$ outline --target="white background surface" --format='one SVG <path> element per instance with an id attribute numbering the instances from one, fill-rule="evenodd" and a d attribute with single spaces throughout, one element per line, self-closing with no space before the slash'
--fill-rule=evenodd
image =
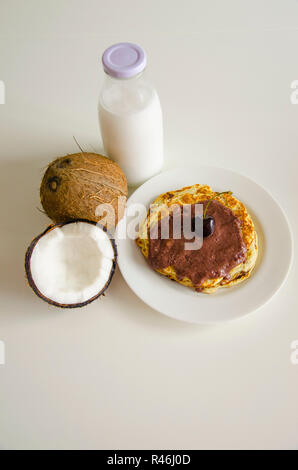
<path id="1" fill-rule="evenodd" d="M 290 363 L 290 343 L 298 338 L 297 264 L 296 259 L 286 285 L 265 307 L 245 319 L 225 325 L 203 327 L 180 323 L 160 315 L 142 303 L 129 289 L 118 271 L 106 297 L 81 310 L 60 311 L 41 302 L 26 286 L 23 267 L 24 252 L 31 239 L 43 230 L 49 221 L 39 210 L 39 186 L 44 166 L 54 157 L 77 150 L 72 135 L 88 150 L 101 150 L 96 111 L 98 93 L 103 75 L 100 65 L 100 55 L 107 46 L 118 41 L 134 41 L 144 46 L 148 54 L 148 73 L 158 89 L 164 110 L 166 149 L 166 168 L 198 162 L 232 168 L 262 184 L 277 198 L 287 213 L 296 239 L 298 228 L 297 202 L 298 148 L 298 106 L 290 103 L 291 82 L 298 79 L 297 57 L 298 45 L 298 1 L 241 1 L 120 1 L 2 0 L 0 6 L 0 79 L 6 83 L 6 105 L 0 105 L 0 182 L 1 202 L 0 237 L 0 339 L 6 342 L 6 366 L 0 366 L 0 448 L 182 448 L 268 448 L 298 448 L 298 367 Z"/>

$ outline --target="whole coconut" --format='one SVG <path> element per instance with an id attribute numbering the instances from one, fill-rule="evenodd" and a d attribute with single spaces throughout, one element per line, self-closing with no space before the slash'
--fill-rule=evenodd
<path id="1" fill-rule="evenodd" d="M 127 183 L 125 175 L 119 166 L 111 160 L 99 154 L 82 152 L 58 158 L 49 165 L 42 180 L 40 191 L 41 203 L 47 215 L 56 223 L 62 223 L 76 219 L 85 219 L 96 222 L 100 221 L 109 228 L 113 228 L 123 216 L 127 197 Z"/>

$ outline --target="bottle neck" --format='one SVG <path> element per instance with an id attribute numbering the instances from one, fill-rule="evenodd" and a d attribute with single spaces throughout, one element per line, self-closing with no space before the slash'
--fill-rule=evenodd
<path id="1" fill-rule="evenodd" d="M 145 70 L 138 74 L 131 77 L 126 78 L 122 78 L 114 77 L 106 72 L 104 72 L 105 78 L 105 82 L 118 84 L 119 85 L 123 85 L 136 82 L 141 81 L 145 78 Z"/>
<path id="2" fill-rule="evenodd" d="M 142 72 L 132 77 L 123 79 L 124 78 L 115 78 L 106 73 L 100 96 L 100 102 L 104 108 L 108 109 L 118 114 L 128 113 L 135 111 L 139 111 L 143 109 L 150 103 L 154 96 L 155 91 L 151 84 L 146 80 L 144 72 L 143 70 Z"/>

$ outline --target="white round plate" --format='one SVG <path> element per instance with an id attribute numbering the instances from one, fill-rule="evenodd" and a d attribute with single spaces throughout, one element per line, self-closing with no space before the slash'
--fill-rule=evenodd
<path id="1" fill-rule="evenodd" d="M 127 283 L 137 296 L 154 309 L 170 317 L 184 321 L 195 323 L 215 323 L 235 319 L 250 313 L 266 303 L 277 291 L 285 280 L 291 264 L 292 256 L 292 237 L 290 227 L 284 212 L 268 192 L 256 183 L 244 176 L 227 169 L 207 166 L 197 166 L 190 169 L 178 168 L 161 173 L 145 183 L 134 192 L 128 201 L 128 207 L 132 204 L 139 203 L 148 207 L 157 196 L 167 191 L 174 190 L 197 183 L 210 185 L 214 191 L 224 191 L 231 190 L 237 198 L 245 204 L 254 222 L 259 239 L 259 254 L 257 264 L 249 279 L 237 286 L 226 289 L 220 289 L 213 294 L 198 293 L 191 289 L 172 281 L 156 272 L 150 268 L 134 240 L 128 237 L 124 238 L 119 235 L 124 228 L 125 219 L 121 220 L 118 226 L 116 235 L 119 255 L 118 261 L 121 272 Z"/>

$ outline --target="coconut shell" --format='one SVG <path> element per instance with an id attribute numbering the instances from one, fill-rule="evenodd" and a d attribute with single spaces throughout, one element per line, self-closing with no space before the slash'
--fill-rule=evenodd
<path id="1" fill-rule="evenodd" d="M 45 212 L 56 224 L 78 219 L 86 219 L 96 222 L 100 221 L 104 225 L 110 229 L 114 227 L 124 214 L 127 197 L 127 183 L 125 175 L 119 166 L 113 161 L 99 154 L 82 152 L 58 158 L 49 165 L 42 180 L 40 191 L 41 202 Z"/>
<path id="2" fill-rule="evenodd" d="M 94 222 L 82 219 L 59 224 L 51 225 L 43 232 L 32 241 L 26 252 L 25 259 L 25 270 L 27 278 L 29 285 L 37 296 L 49 304 L 58 307 L 66 309 L 83 307 L 89 304 L 100 297 L 105 296 L 105 292 L 109 287 L 111 282 L 114 275 L 117 264 L 117 259 L 118 255 L 117 251 L 117 247 L 114 239 L 107 229 L 103 226 L 99 226 L 109 237 L 114 252 L 114 256 L 112 268 L 109 276 L 105 285 L 102 290 L 98 292 L 95 296 L 83 302 L 74 304 L 62 304 L 54 301 L 43 295 L 39 290 L 36 285 L 32 276 L 30 263 L 31 261 L 31 257 L 36 245 L 40 240 L 44 236 L 50 231 L 67 224 L 75 222 L 82 222 L 92 224 L 98 226 L 98 224 Z"/>

